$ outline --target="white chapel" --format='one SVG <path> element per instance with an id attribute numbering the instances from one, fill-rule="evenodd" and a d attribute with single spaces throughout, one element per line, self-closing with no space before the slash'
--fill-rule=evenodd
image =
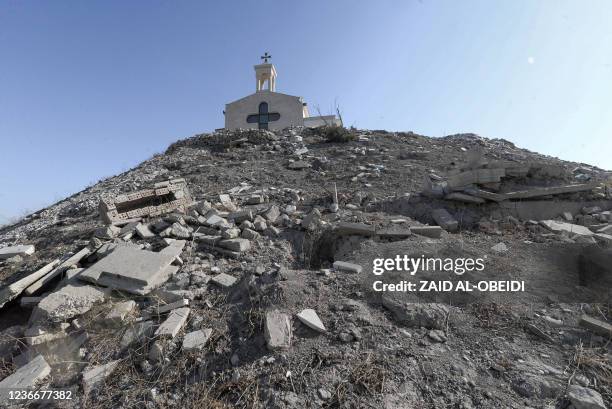
<path id="1" fill-rule="evenodd" d="M 292 126 L 298 126 L 315 127 L 325 125 L 342 125 L 341 120 L 334 115 L 320 116 L 310 116 L 307 105 L 301 97 L 276 92 L 276 84 L 277 72 L 275 66 L 267 61 L 271 56 L 266 53 L 262 57 L 263 63 L 254 66 L 256 77 L 256 92 L 243 98 L 226 104 L 224 112 L 225 118 L 225 128 L 230 130 L 239 129 L 262 129 L 277 130 Z"/>

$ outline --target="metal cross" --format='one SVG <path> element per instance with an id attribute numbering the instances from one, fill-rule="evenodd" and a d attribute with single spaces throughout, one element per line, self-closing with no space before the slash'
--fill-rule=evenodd
<path id="1" fill-rule="evenodd" d="M 272 56 L 267 54 L 269 53 L 267 52 L 265 52 L 264 56 L 259 57 L 264 60 L 264 63 L 267 63 L 268 61 L 268 59 L 272 58 Z"/>

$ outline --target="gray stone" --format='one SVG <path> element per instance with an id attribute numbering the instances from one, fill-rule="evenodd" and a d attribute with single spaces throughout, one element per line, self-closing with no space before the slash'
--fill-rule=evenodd
<path id="1" fill-rule="evenodd" d="M 582 315 L 579 322 L 580 326 L 584 327 L 597 334 L 606 337 L 612 337 L 612 325 L 608 323 L 591 317 L 586 315 Z"/>
<path id="2" fill-rule="evenodd" d="M 241 232 L 239 228 L 235 227 L 234 227 L 223 230 L 222 235 L 223 239 L 232 239 L 237 238 L 239 237 Z"/>
<path id="3" fill-rule="evenodd" d="M 225 194 L 220 194 L 219 196 L 219 200 L 224 208 L 228 211 L 233 212 L 237 209 L 230 196 L 231 195 Z"/>
<path id="4" fill-rule="evenodd" d="M 68 284 L 60 289 L 44 297 L 38 304 L 33 314 L 38 318 L 48 319 L 53 322 L 60 322 L 65 321 L 89 311 L 95 303 L 102 302 L 110 292 L 106 289 L 97 288 L 89 285 L 75 284 Z"/>
<path id="5" fill-rule="evenodd" d="M 116 360 L 103 365 L 100 365 L 88 368 L 83 372 L 82 379 L 82 383 L 85 394 L 89 393 L 93 390 L 101 386 L 109 376 L 113 373 L 117 366 L 120 361 Z"/>
<path id="6" fill-rule="evenodd" d="M 297 313 L 297 318 L 304 324 L 310 328 L 316 331 L 321 332 L 326 332 L 326 328 L 318 316 L 315 310 L 311 309 L 305 309 L 298 314 Z"/>
<path id="7" fill-rule="evenodd" d="M 280 215 L 280 211 L 277 205 L 272 205 L 263 215 L 266 220 L 271 223 L 275 223 L 277 219 Z"/>
<path id="8" fill-rule="evenodd" d="M 152 232 L 147 224 L 138 223 L 135 228 L 136 234 L 143 239 L 147 239 L 155 237 L 155 234 Z"/>
<path id="9" fill-rule="evenodd" d="M 143 321 L 134 324 L 125 331 L 120 342 L 120 346 L 122 350 L 127 348 L 132 344 L 136 342 L 140 343 L 153 334 L 154 326 L 153 321 Z"/>
<path id="10" fill-rule="evenodd" d="M 500 182 L 501 178 L 506 175 L 505 169 L 476 169 L 452 175 L 448 179 L 448 185 L 451 187 L 459 187 L 474 184 L 483 184 L 495 182 Z"/>
<path id="11" fill-rule="evenodd" d="M 597 230 L 597 233 L 609 235 L 612 235 L 612 225 L 608 225 L 608 226 L 601 228 Z"/>
<path id="12" fill-rule="evenodd" d="M 228 288 L 232 286 L 236 283 L 237 279 L 234 277 L 225 273 L 221 273 L 211 278 L 211 282 L 222 287 L 227 288 Z"/>
<path id="13" fill-rule="evenodd" d="M 319 210 L 315 208 L 302 220 L 301 226 L 306 229 L 309 230 L 314 230 L 318 228 L 321 222 L 321 214 Z"/>
<path id="14" fill-rule="evenodd" d="M 253 230 L 248 228 L 244 228 L 241 234 L 241 238 L 242 237 L 249 240 L 254 240 L 260 237 L 260 234 L 257 232 Z"/>
<path id="15" fill-rule="evenodd" d="M 404 302 L 385 293 L 382 298 L 382 303 L 384 307 L 390 311 L 397 322 L 410 327 L 423 327 L 431 329 L 444 329 L 448 311 L 447 307 L 442 304 L 432 303 L 421 304 Z"/>
<path id="16" fill-rule="evenodd" d="M 59 264 L 59 260 L 56 259 L 35 272 L 7 286 L 0 291 L 0 309 L 8 302 L 14 299 L 29 287 L 48 274 Z"/>
<path id="17" fill-rule="evenodd" d="M 12 246 L 8 247 L 0 248 L 0 260 L 4 259 L 8 259 L 17 256 L 29 256 L 35 253 L 35 245 L 18 245 L 16 246 Z"/>
<path id="18" fill-rule="evenodd" d="M 536 188 L 524 191 L 509 192 L 504 194 L 505 199 L 521 199 L 553 195 L 571 193 L 592 190 L 600 183 L 589 183 L 587 184 L 572 185 L 553 187 Z"/>
<path id="19" fill-rule="evenodd" d="M 288 168 L 292 170 L 300 170 L 308 168 L 312 167 L 311 166 L 308 162 L 304 161 L 296 161 L 289 163 Z"/>
<path id="20" fill-rule="evenodd" d="M 575 408 L 576 409 L 606 409 L 602 396 L 597 392 L 591 389 L 584 387 L 576 385 L 570 385 L 567 392 L 567 396 L 570 401 Z"/>
<path id="21" fill-rule="evenodd" d="M 171 229 L 171 235 L 176 238 L 179 239 L 187 239 L 191 238 L 192 233 L 188 227 L 184 226 L 177 222 L 176 222 L 172 224 Z"/>
<path id="22" fill-rule="evenodd" d="M 189 299 L 184 298 L 182 299 L 162 306 L 157 309 L 157 313 L 159 314 L 163 314 L 178 308 L 189 306 Z"/>
<path id="23" fill-rule="evenodd" d="M 75 270 L 81 260 L 91 254 L 91 250 L 87 247 L 84 247 L 78 252 L 62 262 L 50 272 L 28 287 L 24 292 L 28 295 L 34 294 L 63 273 L 67 273 L 64 282 L 68 281 L 73 277 L 76 272 L 70 270 Z"/>
<path id="24" fill-rule="evenodd" d="M 440 227 L 449 232 L 458 232 L 458 223 L 452 215 L 445 209 L 436 209 L 432 211 L 432 217 Z"/>
<path id="25" fill-rule="evenodd" d="M 250 244 L 249 240 L 242 238 L 238 238 L 234 239 L 228 239 L 219 241 L 219 246 L 237 252 L 247 252 L 250 248 Z"/>
<path id="26" fill-rule="evenodd" d="M 267 227 L 267 225 L 265 221 L 263 220 L 256 220 L 254 223 L 254 227 L 256 231 L 261 232 L 263 232 Z"/>
<path id="27" fill-rule="evenodd" d="M 344 271 L 354 273 L 361 273 L 363 269 L 362 266 L 355 264 L 347 262 L 341 261 L 335 261 L 333 264 L 334 269 L 338 270 L 339 271 Z"/>
<path id="28" fill-rule="evenodd" d="M 7 402 L 8 390 L 16 390 L 32 388 L 50 374 L 51 368 L 42 355 L 38 355 L 28 363 L 20 368 L 14 373 L 4 379 L 0 382 L 0 401 Z"/>
<path id="29" fill-rule="evenodd" d="M 266 313 L 264 329 L 264 335 L 267 345 L 270 350 L 285 350 L 291 348 L 292 331 L 290 317 L 286 314 L 276 311 L 271 311 Z"/>
<path id="30" fill-rule="evenodd" d="M 509 249 L 508 248 L 505 243 L 501 242 L 491 247 L 492 250 L 496 252 L 501 253 L 505 252 Z"/>
<path id="31" fill-rule="evenodd" d="M 222 217 L 215 214 L 213 214 L 206 218 L 205 223 L 206 224 L 210 226 L 218 226 L 220 227 L 225 226 L 228 224 L 227 220 Z"/>
<path id="32" fill-rule="evenodd" d="M 208 329 L 194 331 L 189 333 L 185 334 L 182 345 L 183 349 L 186 350 L 202 349 L 206 344 L 212 334 L 213 329 L 207 328 Z"/>
<path id="33" fill-rule="evenodd" d="M 575 234 L 581 236 L 592 236 L 593 232 L 584 226 L 551 220 L 543 220 L 538 223 L 544 227 L 552 231 L 557 233 L 562 232 L 566 232 L 571 234 Z"/>
<path id="34" fill-rule="evenodd" d="M 335 228 L 335 232 L 339 235 L 358 235 L 371 236 L 375 234 L 375 227 L 373 226 L 361 223 L 354 223 L 340 222 Z"/>
<path id="35" fill-rule="evenodd" d="M 188 317 L 190 312 L 190 308 L 184 307 L 173 310 L 164 322 L 160 325 L 154 335 L 161 337 L 168 336 L 173 339 L 184 325 Z"/>
<path id="36" fill-rule="evenodd" d="M 62 323 L 59 330 L 50 331 L 37 325 L 29 328 L 24 332 L 25 342 L 29 345 L 39 345 L 54 341 L 68 337 L 68 333 L 66 331 L 69 326 L 69 323 Z"/>
<path id="37" fill-rule="evenodd" d="M 410 231 L 415 234 L 435 239 L 439 239 L 443 230 L 440 226 L 411 226 Z"/>
<path id="38" fill-rule="evenodd" d="M 106 315 L 105 320 L 108 324 L 114 325 L 118 325 L 123 324 L 127 316 L 133 312 L 136 306 L 135 301 L 131 300 L 120 302 L 114 305 L 110 312 Z"/>
<path id="39" fill-rule="evenodd" d="M 232 213 L 228 216 L 228 219 L 233 220 L 236 224 L 241 223 L 244 221 L 252 221 L 253 219 L 253 214 L 251 210 L 244 210 Z"/>

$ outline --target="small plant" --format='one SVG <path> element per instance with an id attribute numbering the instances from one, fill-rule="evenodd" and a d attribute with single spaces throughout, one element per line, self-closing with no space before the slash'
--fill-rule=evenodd
<path id="1" fill-rule="evenodd" d="M 336 125 L 330 125 L 323 128 L 323 135 L 328 142 L 333 143 L 346 143 L 352 141 L 356 139 L 356 135 L 352 133 L 344 127 Z"/>

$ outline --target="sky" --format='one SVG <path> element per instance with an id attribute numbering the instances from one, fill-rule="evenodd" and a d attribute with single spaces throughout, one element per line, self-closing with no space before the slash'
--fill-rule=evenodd
<path id="1" fill-rule="evenodd" d="M 363 1 L 347 0 L 295 2 L 281 1 L 26 1 L 0 0 L 0 223 L 33 212 L 77 192 L 103 178 L 128 170 L 179 139 L 223 127 L 223 105 L 255 91 L 254 65 L 267 50 L 278 70 L 277 91 L 306 98 L 312 112 L 332 113 L 335 103 L 340 107 L 345 125 L 361 128 L 406 131 L 432 136 L 469 132 L 492 138 L 505 138 L 523 148 L 612 170 L 612 3 L 607 0 L 453 0 Z"/>

